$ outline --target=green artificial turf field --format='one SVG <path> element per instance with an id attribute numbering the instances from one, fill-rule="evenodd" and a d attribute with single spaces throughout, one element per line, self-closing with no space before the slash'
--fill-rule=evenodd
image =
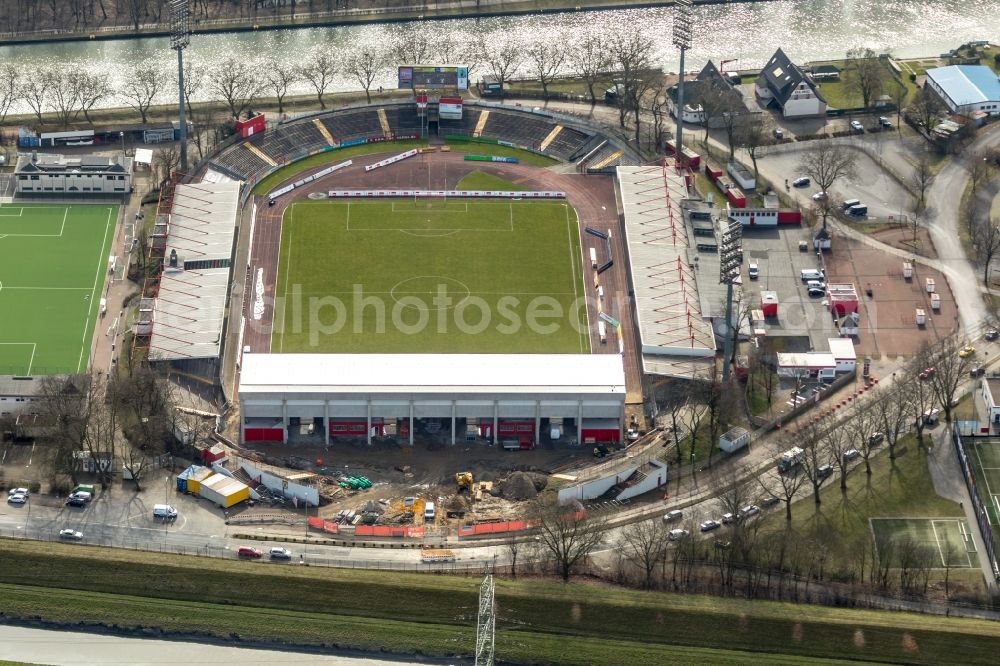
<path id="1" fill-rule="evenodd" d="M 586 353 L 590 350 L 578 226 L 574 209 L 561 201 L 402 200 L 297 202 L 285 212 L 282 229 L 271 352 Z"/>
<path id="2" fill-rule="evenodd" d="M 33 375 L 82 372 L 87 368 L 91 339 L 107 272 L 109 251 L 119 209 L 116 205 L 0 204 L 0 311 L 3 321 L 0 331 L 0 374 Z"/>

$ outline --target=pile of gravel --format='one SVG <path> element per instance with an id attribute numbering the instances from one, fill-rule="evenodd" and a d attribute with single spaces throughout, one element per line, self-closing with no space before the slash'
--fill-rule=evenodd
<path id="1" fill-rule="evenodd" d="M 538 492 L 534 480 L 530 474 L 523 472 L 515 472 L 504 481 L 502 489 L 502 494 L 503 498 L 511 501 L 523 501 L 530 500 L 536 497 Z"/>

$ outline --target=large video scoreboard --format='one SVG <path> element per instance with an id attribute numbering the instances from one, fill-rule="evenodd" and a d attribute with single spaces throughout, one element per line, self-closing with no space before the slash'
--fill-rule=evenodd
<path id="1" fill-rule="evenodd" d="M 398 89 L 424 89 L 428 90 L 439 89 L 449 89 L 468 90 L 469 85 L 468 66 L 443 65 L 439 66 L 429 65 L 407 65 L 398 67 Z"/>

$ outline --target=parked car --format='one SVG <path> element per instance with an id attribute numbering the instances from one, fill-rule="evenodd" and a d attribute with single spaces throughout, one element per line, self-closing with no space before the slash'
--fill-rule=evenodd
<path id="1" fill-rule="evenodd" d="M 822 270 L 816 269 L 801 269 L 800 272 L 800 278 L 802 281 L 815 280 L 821 280 L 826 278 Z"/>
<path id="2" fill-rule="evenodd" d="M 975 354 L 975 349 L 972 345 L 968 345 L 964 347 L 959 351 L 959 357 L 964 358 L 968 357 Z"/>
<path id="3" fill-rule="evenodd" d="M 824 191 L 820 191 L 812 194 L 812 199 L 816 201 L 826 201 L 828 194 Z"/>
<path id="4" fill-rule="evenodd" d="M 808 280 L 805 285 L 810 288 L 814 288 L 825 289 L 827 284 L 821 280 Z"/>
<path id="5" fill-rule="evenodd" d="M 683 512 L 680 510 L 672 510 L 668 512 L 663 516 L 664 522 L 675 522 L 679 520 L 683 517 Z"/>
<path id="6" fill-rule="evenodd" d="M 850 127 L 852 131 L 859 133 L 864 133 L 864 126 L 860 121 L 854 120 L 850 122 Z"/>
<path id="7" fill-rule="evenodd" d="M 878 119 L 880 127 L 887 129 L 892 129 L 893 125 L 889 118 L 881 115 Z"/>
<path id="8" fill-rule="evenodd" d="M 1000 335 L 1000 331 L 994 328 L 990 328 L 992 329 L 987 330 L 984 337 L 987 341 L 995 341 Z"/>
<path id="9" fill-rule="evenodd" d="M 82 532 L 67 528 L 59 531 L 59 538 L 62 539 L 79 541 L 82 540 L 83 536 Z"/>
<path id="10" fill-rule="evenodd" d="M 18 505 L 25 504 L 27 500 L 27 495 L 19 493 L 11 495 L 8 496 L 8 503 Z"/>
<path id="11" fill-rule="evenodd" d="M 717 529 L 721 527 L 721 523 L 715 520 L 706 520 L 700 524 L 700 530 L 703 532 L 708 532 Z"/>
<path id="12" fill-rule="evenodd" d="M 237 553 L 238 557 L 243 558 L 262 558 L 262 551 L 258 548 L 247 546 L 239 546 Z"/>
<path id="13" fill-rule="evenodd" d="M 810 177 L 803 176 L 795 179 L 791 183 L 793 187 L 800 188 L 809 186 L 811 183 Z"/>
<path id="14" fill-rule="evenodd" d="M 816 470 L 816 476 L 817 480 L 829 478 L 833 473 L 833 465 L 827 464 L 820 467 Z"/>
<path id="15" fill-rule="evenodd" d="M 773 496 L 766 496 L 760 500 L 762 505 L 767 508 L 771 507 L 777 504 L 781 501 L 779 497 Z"/>
<path id="16" fill-rule="evenodd" d="M 784 137 L 783 129 L 781 128 L 776 128 L 773 130 L 774 138 L 778 140 L 782 140 Z"/>
<path id="17" fill-rule="evenodd" d="M 928 367 L 918 374 L 918 378 L 924 381 L 928 380 L 934 376 L 935 370 L 933 367 Z"/>
<path id="18" fill-rule="evenodd" d="M 682 529 L 673 529 L 668 532 L 668 541 L 678 541 L 687 538 L 690 534 L 688 530 Z"/>
<path id="19" fill-rule="evenodd" d="M 70 496 L 65 502 L 65 506 L 76 507 L 84 507 L 87 505 L 87 501 L 81 498 Z"/>
<path id="20" fill-rule="evenodd" d="M 856 449 L 849 449 L 843 453 L 844 461 L 852 461 L 860 456 L 860 452 Z"/>
<path id="21" fill-rule="evenodd" d="M 19 494 L 26 496 L 30 494 L 28 488 L 19 487 L 21 488 L 12 488 L 8 490 L 8 495 L 12 495 Z"/>
<path id="22" fill-rule="evenodd" d="M 741 518 L 747 518 L 751 517 L 760 513 L 760 508 L 756 505 L 749 505 L 741 508 L 740 507 L 739 514 Z"/>
<path id="23" fill-rule="evenodd" d="M 755 262 L 750 262 L 748 266 L 748 275 L 751 280 L 756 280 L 759 276 L 759 265 Z"/>
<path id="24" fill-rule="evenodd" d="M 985 373 L 985 369 L 980 366 L 975 366 L 970 369 L 969 373 L 971 378 L 977 378 L 983 376 Z"/>
<path id="25" fill-rule="evenodd" d="M 870 436 L 869 441 L 869 446 L 874 447 L 880 445 L 884 441 L 885 437 L 882 432 L 876 432 Z"/>
<path id="26" fill-rule="evenodd" d="M 825 295 L 825 289 L 820 288 L 816 287 L 809 287 L 807 291 L 810 297 L 821 297 Z"/>
<path id="27" fill-rule="evenodd" d="M 724 524 L 731 524 L 736 522 L 738 518 L 737 514 L 731 513 L 723 514 L 721 522 Z"/>
<path id="28" fill-rule="evenodd" d="M 269 551 L 269 555 L 270 559 L 275 560 L 290 560 L 292 557 L 292 553 L 289 549 L 281 547 L 272 547 Z"/>
<path id="29" fill-rule="evenodd" d="M 82 501 L 85 503 L 91 501 L 92 497 L 91 493 L 83 491 L 78 491 L 70 494 L 69 497 L 70 499 L 74 499 Z"/>

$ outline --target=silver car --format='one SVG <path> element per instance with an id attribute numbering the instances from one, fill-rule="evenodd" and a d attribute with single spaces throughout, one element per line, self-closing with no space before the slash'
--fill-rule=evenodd
<path id="1" fill-rule="evenodd" d="M 668 541 L 678 541 L 687 538 L 690 534 L 688 530 L 682 529 L 674 529 L 669 531 L 668 536 Z"/>
<path id="2" fill-rule="evenodd" d="M 673 510 L 666 513 L 663 517 L 663 522 L 675 522 L 679 520 L 683 517 L 683 512 L 680 510 Z"/>

